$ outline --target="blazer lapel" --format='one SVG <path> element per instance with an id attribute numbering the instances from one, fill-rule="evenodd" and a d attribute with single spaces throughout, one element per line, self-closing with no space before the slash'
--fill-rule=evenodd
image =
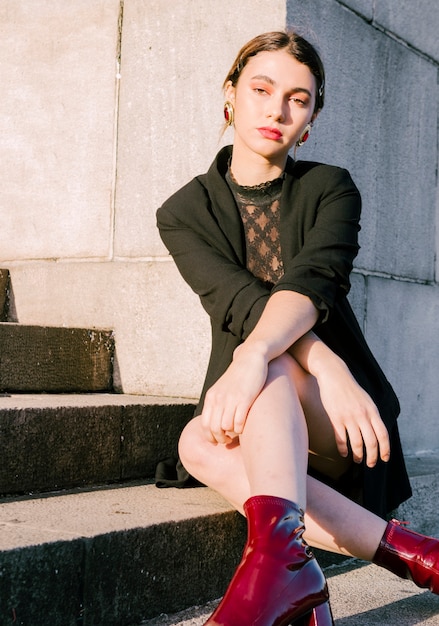
<path id="1" fill-rule="evenodd" d="M 240 263 L 245 266 L 245 242 L 242 221 L 232 193 L 225 180 L 225 175 L 231 153 L 231 146 L 222 149 L 207 173 L 208 181 L 208 187 L 211 193 L 212 210 L 220 228 L 231 246 Z"/>

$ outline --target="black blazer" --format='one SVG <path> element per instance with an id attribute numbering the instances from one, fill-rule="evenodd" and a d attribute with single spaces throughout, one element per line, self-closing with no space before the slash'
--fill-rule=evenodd
<path id="1" fill-rule="evenodd" d="M 390 385 L 369 349 L 347 299 L 353 262 L 359 250 L 358 239 L 361 199 L 357 188 L 346 170 L 313 162 L 295 162 L 289 158 L 286 167 L 280 207 L 280 236 L 284 275 L 271 290 L 246 269 L 244 232 L 239 212 L 225 177 L 231 153 L 230 145 L 220 151 L 207 173 L 195 178 L 167 200 L 157 212 L 157 221 L 160 234 L 184 279 L 198 295 L 211 320 L 212 346 L 207 372 L 196 414 L 201 413 L 206 391 L 226 370 L 232 359 L 234 349 L 246 338 L 255 326 L 271 293 L 287 289 L 307 295 L 321 313 L 314 329 L 317 335 L 347 363 L 356 379 L 373 398 L 390 433 L 392 441 L 392 457 L 388 464 L 380 463 L 372 470 L 364 467 L 363 488 L 364 505 L 383 515 L 411 495 L 401 450 L 396 420 L 399 412 L 399 403 Z M 397 479 L 389 484 L 387 477 L 394 474 Z"/>

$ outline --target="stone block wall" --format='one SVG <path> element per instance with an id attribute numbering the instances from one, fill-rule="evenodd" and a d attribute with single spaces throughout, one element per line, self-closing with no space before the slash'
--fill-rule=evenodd
<path id="1" fill-rule="evenodd" d="M 259 32 L 295 25 L 319 46 L 327 67 L 327 101 L 301 157 L 339 164 L 350 170 L 363 195 L 362 249 L 356 263 L 351 297 L 370 344 L 402 399 L 401 431 L 407 451 L 439 450 L 439 431 L 437 427 L 439 345 L 438 320 L 438 197 L 437 190 L 438 48 L 439 6 L 435 0 L 306 0 L 244 0 L 240 2 L 208 0 L 77 0 L 3 0 L 0 4 L 0 50 L 3 61 L 3 94 L 0 104 L 1 191 L 0 196 L 0 265 L 11 269 L 11 317 L 23 323 L 113 328 L 116 340 L 116 387 L 126 393 L 197 397 L 209 352 L 209 324 L 196 298 L 179 277 L 157 234 L 154 213 L 165 198 L 195 175 L 206 170 L 218 148 L 232 136 L 220 137 L 223 98 L 220 85 L 240 45 Z"/>
<path id="2" fill-rule="evenodd" d="M 437 233 L 439 213 L 437 182 L 438 151 L 438 115 L 439 5 L 433 0 L 415 3 L 392 0 L 354 0 L 342 2 L 288 0 L 287 21 L 308 33 L 322 52 L 327 72 L 326 104 L 307 144 L 302 150 L 301 158 L 327 161 L 348 168 L 360 189 L 363 199 L 361 249 L 356 264 L 351 300 L 364 328 L 369 344 L 398 393 L 402 408 L 400 425 L 406 449 L 416 452 L 439 448 L 438 406 L 439 398 L 438 371 L 439 335 L 438 328 L 439 298 L 437 255 Z"/>

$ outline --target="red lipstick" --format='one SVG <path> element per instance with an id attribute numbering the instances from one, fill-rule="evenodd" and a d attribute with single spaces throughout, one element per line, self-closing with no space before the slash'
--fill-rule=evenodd
<path id="1" fill-rule="evenodd" d="M 276 128 L 270 127 L 261 127 L 257 129 L 263 137 L 273 140 L 278 140 L 282 137 L 282 133 Z"/>

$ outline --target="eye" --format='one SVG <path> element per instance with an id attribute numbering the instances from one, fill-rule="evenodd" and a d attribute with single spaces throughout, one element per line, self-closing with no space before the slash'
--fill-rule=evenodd
<path id="1" fill-rule="evenodd" d="M 255 87 L 254 90 L 254 92 L 258 94 L 263 95 L 268 93 L 267 90 L 261 87 Z"/>
<path id="2" fill-rule="evenodd" d="M 296 104 L 300 105 L 301 106 L 307 106 L 307 101 L 301 98 L 295 96 L 290 99 L 290 100 Z"/>

